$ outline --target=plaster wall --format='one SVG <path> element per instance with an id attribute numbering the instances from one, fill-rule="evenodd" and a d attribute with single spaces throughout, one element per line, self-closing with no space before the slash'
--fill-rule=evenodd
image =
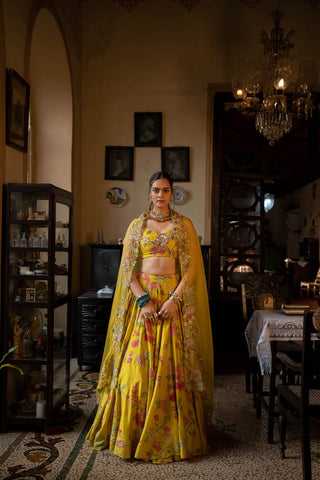
<path id="1" fill-rule="evenodd" d="M 42 132 L 38 142 L 48 151 L 57 151 L 55 158 L 50 157 L 51 168 L 43 169 L 37 179 L 29 177 L 28 165 L 31 149 L 26 155 L 6 145 L 4 155 L 1 159 L 4 175 L 2 183 L 36 181 L 53 183 L 72 191 L 74 195 L 74 203 L 73 216 L 74 221 L 73 238 L 73 263 L 74 277 L 72 290 L 73 294 L 78 294 L 80 277 L 80 251 L 79 247 L 80 235 L 80 199 L 81 195 L 80 176 L 81 165 L 80 146 L 80 102 L 81 20 L 79 1 L 75 0 L 15 0 L 2 0 L 1 5 L 1 16 L 3 20 L 4 28 L 0 30 L 4 48 L 4 58 L 3 63 L 6 68 L 13 68 L 30 83 L 31 91 L 31 101 L 35 99 L 35 87 L 30 76 L 30 55 L 32 38 L 37 17 L 41 9 L 46 9 L 55 37 L 55 41 L 42 37 L 43 43 L 50 46 L 51 52 L 47 50 L 47 57 L 45 63 L 39 54 L 37 59 L 33 58 L 33 72 L 43 72 L 42 82 L 46 83 L 47 88 L 55 82 L 51 90 L 55 90 L 54 98 L 50 97 L 54 107 L 54 115 L 55 123 L 49 122 L 49 132 L 46 136 L 45 146 Z M 47 119 L 53 119 L 52 108 L 46 104 Z M 3 136 L 5 132 L 5 122 L 1 122 L 0 129 Z M 69 72 L 70 78 L 61 79 L 61 73 Z M 37 92 L 45 86 L 37 85 Z M 60 88 L 66 85 L 69 92 Z M 50 69 L 55 68 L 51 78 Z M 38 125 L 39 129 L 43 131 L 43 125 Z M 48 11 L 52 14 L 54 19 L 49 16 Z M 39 33 L 47 33 L 48 38 L 50 31 Z M 5 88 L 2 92 L 5 99 Z M 59 119 L 59 111 L 63 113 Z M 41 161 L 41 154 L 37 160 Z M 49 155 L 45 154 L 46 161 Z M 64 63 L 61 67 L 61 59 Z"/>
<path id="2" fill-rule="evenodd" d="M 27 25 L 26 21 L 31 3 L 23 0 L 17 0 L 13 1 L 7 0 L 3 0 L 3 13 L 4 23 L 5 45 L 5 62 L 6 68 L 12 68 L 18 72 L 23 78 L 26 78 L 25 65 L 25 45 Z M 5 182 L 23 182 L 26 173 L 27 165 L 27 157 L 20 152 L 10 147 L 6 146 L 4 164 L 5 162 Z"/>
<path id="3" fill-rule="evenodd" d="M 72 188 L 71 181 L 72 116 L 72 100 L 69 68 L 64 44 L 57 22 L 49 10 L 43 8 L 38 15 L 34 27 L 32 38 L 30 61 L 30 82 L 32 86 L 31 108 L 33 129 L 31 153 L 33 158 L 30 159 L 30 179 L 36 183 L 51 183 L 70 192 Z"/>
<path id="4" fill-rule="evenodd" d="M 272 241 L 276 244 L 284 247 L 296 255 L 287 255 L 293 258 L 299 258 L 299 244 L 306 238 L 312 238 L 316 239 L 320 242 L 320 179 L 306 185 L 275 201 L 275 211 L 272 213 L 270 231 L 272 231 Z M 288 243 L 291 238 L 291 247 Z M 283 228 L 284 223 L 287 228 Z"/>
<path id="5" fill-rule="evenodd" d="M 224 84 L 230 86 L 231 71 L 240 63 L 263 54 L 259 31 L 265 29 L 269 35 L 274 22 L 267 14 L 277 5 L 273 1 L 261 0 L 251 10 L 239 0 L 203 0 L 189 12 L 176 1 L 168 0 L 148 0 L 141 2 L 130 13 L 113 0 L 2 0 L 4 30 L 2 37 L 5 48 L 5 66 L 14 68 L 29 81 L 29 57 L 33 24 L 29 17 L 41 7 L 46 7 L 53 12 L 62 31 L 70 66 L 73 101 L 72 158 L 72 190 L 75 195 L 74 250 L 96 240 L 97 229 L 103 229 L 105 242 L 113 242 L 123 236 L 130 220 L 144 209 L 148 203 L 147 180 L 153 172 L 161 167 L 159 148 L 135 148 L 134 182 L 112 182 L 104 180 L 104 150 L 106 145 L 133 145 L 134 133 L 133 112 L 163 111 L 163 146 L 189 146 L 191 151 L 191 182 L 179 184 L 187 190 L 187 202 L 176 209 L 191 217 L 204 243 L 210 243 L 210 202 L 211 152 L 208 147 L 212 126 L 212 117 L 208 112 L 208 84 Z M 284 17 L 281 24 L 286 34 L 291 28 L 296 31 L 294 38 L 294 78 L 296 77 L 298 60 L 320 57 L 319 7 L 313 8 L 304 0 L 292 0 L 283 4 Z M 5 147 L 4 163 L 5 181 L 26 181 L 26 156 L 9 147 Z M 115 184 L 127 192 L 127 203 L 120 209 L 109 206 L 105 199 L 106 190 Z M 83 265 L 78 259 L 74 263 L 76 269 Z M 80 8 L 83 16 L 80 25 Z M 3 138 L 4 127 L 2 123 L 1 130 Z"/>
<path id="6" fill-rule="evenodd" d="M 179 184 L 187 190 L 187 201 L 176 209 L 191 218 L 204 243 L 210 243 L 210 193 L 211 159 L 206 140 L 212 126 L 207 110 L 208 83 L 230 83 L 231 73 L 238 64 L 263 55 L 263 46 L 259 43 L 261 31 L 264 27 L 269 34 L 274 22 L 268 14 L 276 5 L 269 1 L 261 1 L 251 10 L 238 0 L 203 0 L 189 12 L 177 2 L 162 0 L 141 2 L 129 13 L 116 2 L 85 0 L 82 4 L 83 29 L 82 34 L 82 162 L 81 245 L 96 240 L 97 230 L 103 228 L 105 242 L 113 242 L 124 235 L 130 220 L 147 206 L 147 182 L 150 175 L 161 167 L 161 148 L 135 148 L 134 182 L 104 180 L 104 149 L 106 145 L 134 145 L 134 112 L 163 111 L 163 146 L 191 146 L 191 182 Z M 320 36 L 318 25 L 320 10 L 312 8 L 301 0 L 294 0 L 283 6 L 285 15 L 281 24 L 286 35 L 291 28 L 296 30 L 294 41 L 297 45 L 294 52 L 296 59 L 319 58 Z M 118 186 L 127 192 L 127 203 L 120 209 L 108 205 L 105 199 L 107 188 Z M 297 72 L 297 61 L 294 61 L 294 76 Z"/>

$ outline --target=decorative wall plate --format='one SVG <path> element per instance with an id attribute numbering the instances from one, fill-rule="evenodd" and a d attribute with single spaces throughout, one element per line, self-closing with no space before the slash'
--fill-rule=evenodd
<path id="1" fill-rule="evenodd" d="M 174 186 L 173 189 L 173 200 L 174 204 L 180 205 L 184 203 L 186 199 L 186 193 L 185 189 L 179 186 Z"/>
<path id="2" fill-rule="evenodd" d="M 111 187 L 113 188 L 108 189 L 106 193 L 106 198 L 108 203 L 113 206 L 116 207 L 121 207 L 125 204 L 126 200 L 126 192 L 120 188 L 116 187 Z"/>

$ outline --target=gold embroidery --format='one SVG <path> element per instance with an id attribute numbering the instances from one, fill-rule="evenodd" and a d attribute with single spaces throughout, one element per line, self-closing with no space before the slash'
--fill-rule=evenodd
<path id="1" fill-rule="evenodd" d="M 201 364 L 199 334 L 196 318 L 195 304 L 196 306 L 194 287 L 186 278 L 190 265 L 190 241 L 187 229 L 184 224 L 183 216 L 173 211 L 172 219 L 175 225 L 173 230 L 178 248 L 178 253 L 181 275 L 183 282 L 182 328 L 183 342 L 184 370 L 183 374 L 185 379 L 187 390 L 204 391 L 203 374 L 201 370 Z M 107 387 L 116 388 L 120 364 L 120 352 L 126 329 L 126 314 L 130 293 L 131 276 L 134 271 L 139 258 L 139 248 L 143 233 L 146 227 L 147 215 L 146 212 L 132 222 L 128 234 L 128 238 L 125 242 L 123 255 L 117 288 L 119 297 L 121 300 L 116 312 L 113 324 L 112 339 L 113 353 L 112 357 L 105 357 L 98 385 L 98 392 Z"/>

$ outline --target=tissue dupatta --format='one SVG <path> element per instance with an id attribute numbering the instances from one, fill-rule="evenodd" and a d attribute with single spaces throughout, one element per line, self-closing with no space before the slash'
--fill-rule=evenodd
<path id="1" fill-rule="evenodd" d="M 190 219 L 172 211 L 172 218 L 178 243 L 179 263 L 180 272 L 183 283 L 182 328 L 183 339 L 184 375 L 186 389 L 201 392 L 203 403 L 207 417 L 211 417 L 213 397 L 213 352 L 210 316 L 206 282 L 200 245 L 197 234 Z M 131 277 L 132 273 L 139 273 L 139 247 L 141 238 L 147 222 L 147 211 L 131 222 L 124 240 L 122 257 L 110 316 L 107 336 L 101 366 L 97 390 L 97 398 L 99 402 L 103 390 L 108 391 L 117 386 L 118 375 L 120 367 L 120 352 L 128 321 L 126 313 L 128 307 Z"/>

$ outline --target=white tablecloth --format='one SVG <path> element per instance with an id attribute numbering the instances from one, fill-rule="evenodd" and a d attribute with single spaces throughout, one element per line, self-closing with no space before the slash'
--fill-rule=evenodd
<path id="1" fill-rule="evenodd" d="M 270 341 L 302 341 L 303 337 L 303 315 L 285 315 L 282 311 L 268 310 L 257 310 L 252 314 L 245 331 L 245 335 L 248 347 L 250 357 L 257 357 L 259 362 L 262 374 L 271 374 L 272 359 Z"/>

